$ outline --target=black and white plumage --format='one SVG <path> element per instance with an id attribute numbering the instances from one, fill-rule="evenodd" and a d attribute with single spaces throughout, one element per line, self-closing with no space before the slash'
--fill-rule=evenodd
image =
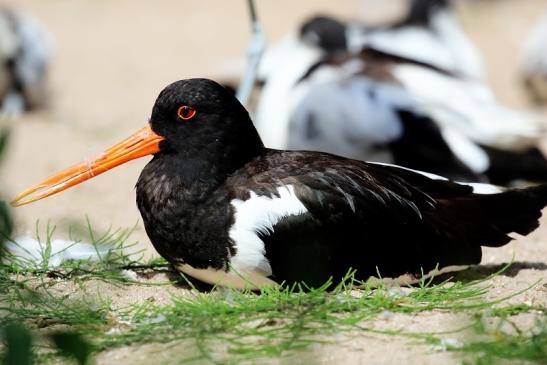
<path id="1" fill-rule="evenodd" d="M 480 263 L 482 246 L 502 246 L 510 241 L 509 232 L 527 234 L 537 227 L 542 208 L 547 204 L 547 185 L 518 190 L 503 191 L 492 185 L 456 183 L 437 176 L 390 165 L 369 163 L 318 152 L 272 150 L 264 147 L 245 109 L 230 92 L 211 80 L 191 79 L 174 82 L 161 92 L 153 108 L 149 126 L 105 152 L 95 160 L 67 169 L 20 194 L 12 204 L 19 205 L 45 197 L 81 182 L 129 160 L 151 153 L 155 155 L 143 170 L 137 182 L 137 203 L 150 239 L 157 251 L 182 271 L 205 282 L 239 288 L 252 288 L 283 283 L 303 282 L 311 286 L 322 285 L 331 277 L 339 281 L 352 267 L 358 279 L 366 279 L 379 273 L 384 277 L 409 276 L 414 279 L 433 270 Z"/>
<path id="2" fill-rule="evenodd" d="M 461 180 L 480 181 L 483 173 L 488 169 L 483 166 L 488 162 L 485 153 L 471 142 L 456 132 L 441 129 L 433 120 L 424 113 L 406 91 L 399 85 L 386 80 L 374 79 L 372 74 L 368 75 L 363 71 L 348 78 L 336 79 L 330 82 L 324 81 L 309 85 L 304 81 L 294 89 L 296 94 L 300 88 L 310 87 L 301 98 L 290 118 L 287 130 L 287 149 L 307 149 L 333 153 L 355 159 L 393 163 L 413 168 L 444 175 Z M 469 144 L 464 152 L 456 151 L 449 143 Z M 261 134 L 267 137 L 268 129 Z"/>
<path id="3" fill-rule="evenodd" d="M 490 89 L 480 80 L 461 76 L 454 72 L 418 59 L 412 59 L 367 46 L 358 53 L 331 52 L 321 46 L 320 36 L 341 28 L 332 26 L 324 27 L 326 21 L 321 17 L 322 24 L 313 19 L 303 25 L 305 40 L 281 44 L 287 47 L 284 53 L 277 50 L 276 69 L 270 69 L 255 115 L 257 127 L 266 145 L 273 148 L 311 149 L 335 153 L 358 159 L 395 163 L 447 175 L 453 178 L 468 180 L 483 180 L 486 176 L 494 177 L 493 182 L 504 184 L 517 179 L 544 181 L 547 177 L 547 160 L 529 151 L 535 151 L 540 138 L 545 134 L 545 121 L 538 115 L 510 109 L 499 105 Z M 509 157 L 522 162 L 505 168 L 502 157 Z M 503 169 L 505 176 L 501 175 L 499 168 Z M 330 39 L 340 39 L 330 35 Z"/>
<path id="4" fill-rule="evenodd" d="M 464 32 L 458 20 L 450 0 L 411 0 L 407 14 L 400 21 L 383 27 L 361 30 L 354 25 L 349 27 L 355 48 L 360 49 L 367 47 L 373 48 L 387 53 L 422 62 L 464 77 L 482 79 L 484 72 L 482 59 L 477 49 Z"/>
<path id="5" fill-rule="evenodd" d="M 0 12 L 0 59 L 2 63 L 0 70 L 0 112 L 5 115 L 18 115 L 27 110 L 31 110 L 43 106 L 47 101 L 47 69 L 51 60 L 52 44 L 50 37 L 41 24 L 31 17 L 3 8 Z"/>
<path id="6" fill-rule="evenodd" d="M 461 78 L 420 65 L 409 63 L 403 63 L 392 69 L 395 77 L 415 99 L 428 114 L 437 121 L 440 126 L 451 128 L 460 132 L 476 143 L 511 151 L 520 151 L 535 147 L 546 134 L 546 120 L 541 114 L 507 108 L 498 102 L 488 85 L 476 80 Z"/>
<path id="7" fill-rule="evenodd" d="M 483 79 L 483 64 L 480 54 L 463 30 L 452 8 L 450 0 L 410 0 L 407 12 L 401 19 L 393 23 L 379 26 L 370 26 L 358 21 L 343 21 L 327 15 L 317 15 L 303 23 L 299 31 L 288 35 L 280 42 L 267 50 L 261 66 L 260 76 L 264 81 L 277 66 L 279 61 L 289 58 L 294 49 L 294 41 L 298 39 L 311 47 L 318 48 L 330 54 L 349 51 L 357 54 L 366 47 L 371 48 L 401 57 L 425 63 L 461 76 L 478 79 Z"/>

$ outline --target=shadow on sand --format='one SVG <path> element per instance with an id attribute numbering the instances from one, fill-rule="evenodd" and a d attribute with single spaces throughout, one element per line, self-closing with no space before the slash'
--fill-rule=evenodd
<path id="1" fill-rule="evenodd" d="M 457 272 L 453 272 L 440 275 L 434 279 L 433 283 L 437 284 L 446 280 L 467 282 L 484 279 L 496 274 L 508 277 L 515 277 L 522 270 L 526 270 L 530 269 L 543 271 L 547 270 L 547 264 L 543 262 L 521 262 L 517 261 L 512 263 L 478 265 L 472 266 L 467 269 Z"/>
<path id="2" fill-rule="evenodd" d="M 532 270 L 547 271 L 547 264 L 543 262 L 522 262 L 519 261 L 511 263 L 493 264 L 471 266 L 467 269 L 461 271 L 445 273 L 434 278 L 431 284 L 439 284 L 448 281 L 455 281 L 468 282 L 485 279 L 496 274 L 501 276 L 514 277 L 522 270 Z M 195 289 L 201 292 L 209 292 L 215 287 L 188 276 L 184 276 L 172 266 L 166 265 L 160 268 L 156 268 L 147 274 L 138 273 L 142 277 L 151 278 L 160 273 L 165 274 L 169 281 L 177 287 L 185 289 Z"/>

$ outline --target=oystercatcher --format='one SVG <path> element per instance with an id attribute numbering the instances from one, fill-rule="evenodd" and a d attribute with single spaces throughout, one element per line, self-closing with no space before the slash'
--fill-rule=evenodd
<path id="1" fill-rule="evenodd" d="M 206 79 L 190 79 L 174 82 L 162 91 L 154 104 L 149 124 L 129 138 L 107 150 L 95 159 L 74 166 L 41 182 L 19 194 L 11 204 L 18 206 L 43 198 L 73 186 L 132 159 L 152 154 L 153 158 L 142 171 L 136 186 L 137 203 L 149 238 L 158 252 L 183 272 L 204 282 L 239 288 L 254 288 L 282 283 L 303 282 L 310 286 L 322 285 L 330 278 L 339 279 L 352 267 L 358 279 L 366 279 L 379 273 L 384 277 L 407 275 L 417 277 L 434 269 L 480 263 L 482 246 L 502 246 L 511 240 L 507 233 L 528 234 L 537 227 L 542 208 L 547 204 L 547 185 L 503 192 L 491 185 L 456 183 L 437 176 L 391 165 L 368 163 L 319 152 L 273 150 L 265 148 L 246 110 L 231 93 L 216 82 Z"/>

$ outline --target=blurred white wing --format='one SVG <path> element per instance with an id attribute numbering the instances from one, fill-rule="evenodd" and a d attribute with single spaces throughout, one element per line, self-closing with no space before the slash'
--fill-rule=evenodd
<path id="1" fill-rule="evenodd" d="M 403 132 L 403 128 L 396 111 L 400 109 L 409 109 L 413 103 L 406 94 L 399 87 L 378 83 L 365 77 L 358 77 L 319 83 L 308 89 L 298 104 L 294 106 L 294 111 L 291 115 L 288 143 L 288 149 L 307 149 L 328 152 L 352 158 L 361 159 L 365 156 L 368 160 L 390 162 L 391 158 L 377 147 L 385 145 L 399 138 Z"/>
<path id="2" fill-rule="evenodd" d="M 289 118 L 295 98 L 294 89 L 298 81 L 307 71 L 310 67 L 320 59 L 322 52 L 302 43 L 294 36 L 289 36 L 278 47 L 267 52 L 261 63 L 259 73 L 265 81 L 254 117 L 255 125 L 262 139 L 267 147 L 283 149 L 287 147 L 287 131 Z"/>
<path id="3" fill-rule="evenodd" d="M 425 110 L 442 126 L 457 130 L 477 142 L 489 146 L 513 150 L 528 148 L 536 144 L 541 137 L 545 135 L 545 118 L 537 114 L 514 110 L 498 104 L 490 90 L 481 82 L 472 80 L 456 78 L 425 67 L 407 64 L 395 66 L 392 73 L 415 98 L 419 105 Z"/>
<path id="4" fill-rule="evenodd" d="M 483 77 L 483 67 L 481 58 L 477 50 L 462 30 L 456 18 L 449 9 L 436 11 L 432 18 L 430 27 L 416 26 L 406 26 L 398 28 L 382 30 L 368 34 L 363 40 L 364 44 L 379 50 L 403 57 L 408 58 L 433 65 L 437 67 L 470 77 L 479 79 Z"/>

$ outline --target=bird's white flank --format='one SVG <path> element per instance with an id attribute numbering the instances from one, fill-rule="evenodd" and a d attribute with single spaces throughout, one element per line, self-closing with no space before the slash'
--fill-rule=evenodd
<path id="1" fill-rule="evenodd" d="M 231 259 L 231 266 L 239 272 L 258 271 L 267 276 L 272 274 L 271 267 L 265 255 L 265 249 L 264 242 L 260 239 L 259 234 L 268 234 L 273 232 L 274 226 L 283 218 L 288 216 L 304 214 L 308 211 L 303 204 L 297 197 L 292 184 L 277 188 L 278 196 L 270 196 L 258 195 L 251 191 L 250 198 L 246 200 L 234 199 L 231 203 L 235 210 L 234 218 L 235 222 L 229 232 L 229 236 L 234 242 L 236 253 Z"/>

